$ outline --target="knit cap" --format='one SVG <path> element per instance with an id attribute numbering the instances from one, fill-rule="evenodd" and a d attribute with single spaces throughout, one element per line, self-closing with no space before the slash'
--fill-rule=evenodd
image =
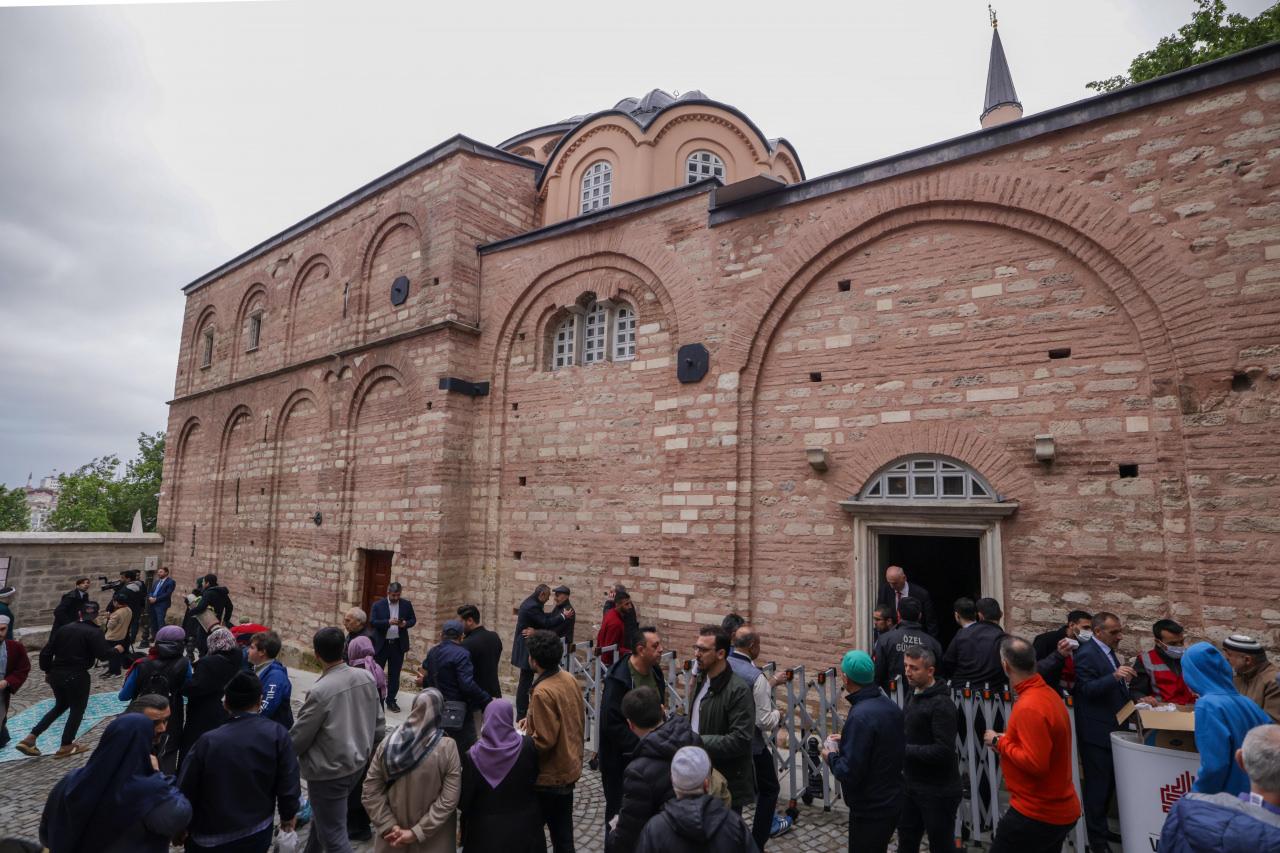
<path id="1" fill-rule="evenodd" d="M 261 697 L 261 682 L 255 674 L 240 670 L 227 683 L 224 689 L 224 696 L 228 705 L 238 709 L 252 707 Z"/>
<path id="2" fill-rule="evenodd" d="M 678 794 L 687 794 L 702 793 L 706 782 L 711 772 L 711 761 L 706 751 L 699 746 L 684 746 L 677 751 L 671 760 L 671 778 L 674 791 Z"/>
<path id="3" fill-rule="evenodd" d="M 1234 634 L 1227 637 L 1223 642 L 1224 649 L 1246 653 L 1259 654 L 1265 651 L 1262 645 L 1256 638 L 1241 634 Z"/>
<path id="4" fill-rule="evenodd" d="M 866 652 L 859 650 L 849 650 L 844 656 L 841 663 L 841 670 L 848 679 L 858 685 L 870 685 L 874 679 L 874 664 L 871 658 Z"/>

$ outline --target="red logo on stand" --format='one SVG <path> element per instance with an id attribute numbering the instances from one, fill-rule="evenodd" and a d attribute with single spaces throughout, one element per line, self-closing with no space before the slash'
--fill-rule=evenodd
<path id="1" fill-rule="evenodd" d="M 1193 779 L 1192 775 L 1189 771 L 1185 771 L 1171 783 L 1173 784 L 1162 786 L 1160 794 L 1163 812 L 1168 813 L 1175 802 L 1192 789 Z"/>

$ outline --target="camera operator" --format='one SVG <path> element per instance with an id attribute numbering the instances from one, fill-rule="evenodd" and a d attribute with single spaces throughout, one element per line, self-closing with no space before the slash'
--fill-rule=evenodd
<path id="1" fill-rule="evenodd" d="M 142 620 L 142 614 L 146 601 L 146 590 L 145 585 L 140 578 L 140 570 L 125 570 L 120 573 L 120 580 L 117 584 L 118 588 L 115 593 L 131 611 L 131 617 L 125 643 L 127 649 L 131 649 L 135 643 Z"/>

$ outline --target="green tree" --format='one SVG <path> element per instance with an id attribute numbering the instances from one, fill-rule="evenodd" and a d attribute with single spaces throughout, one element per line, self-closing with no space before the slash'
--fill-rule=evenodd
<path id="1" fill-rule="evenodd" d="M 124 466 L 124 473 L 120 475 L 121 461 L 115 454 L 97 458 L 70 473 L 60 474 L 58 503 L 47 522 L 50 530 L 88 532 L 129 532 L 135 512 L 141 510 L 144 530 L 155 530 L 165 441 L 163 431 L 153 434 L 141 433 L 138 438 L 138 455 Z"/>
<path id="2" fill-rule="evenodd" d="M 0 483 L 0 531 L 25 531 L 29 529 L 29 513 L 26 501 L 25 491 L 21 488 L 6 489 L 4 485 Z"/>
<path id="3" fill-rule="evenodd" d="M 1109 92 L 1131 84 L 1145 81 L 1280 39 L 1280 3 L 1271 6 L 1252 19 L 1242 14 L 1227 14 L 1225 0 L 1196 0 L 1197 9 L 1190 22 L 1171 35 L 1161 38 L 1156 47 L 1137 56 L 1131 63 L 1127 74 L 1087 83 L 1087 88 L 1100 92 Z"/>

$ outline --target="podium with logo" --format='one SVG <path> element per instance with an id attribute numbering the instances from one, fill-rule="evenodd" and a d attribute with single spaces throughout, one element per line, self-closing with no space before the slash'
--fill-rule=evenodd
<path id="1" fill-rule="evenodd" d="M 1151 853 L 1158 850 L 1158 841 L 1167 814 L 1177 800 L 1191 790 L 1199 765 L 1199 756 L 1194 747 L 1194 715 L 1191 711 L 1157 712 L 1144 710 L 1137 713 L 1138 732 L 1121 731 L 1112 733 L 1111 740 L 1123 849 L 1124 853 Z"/>

